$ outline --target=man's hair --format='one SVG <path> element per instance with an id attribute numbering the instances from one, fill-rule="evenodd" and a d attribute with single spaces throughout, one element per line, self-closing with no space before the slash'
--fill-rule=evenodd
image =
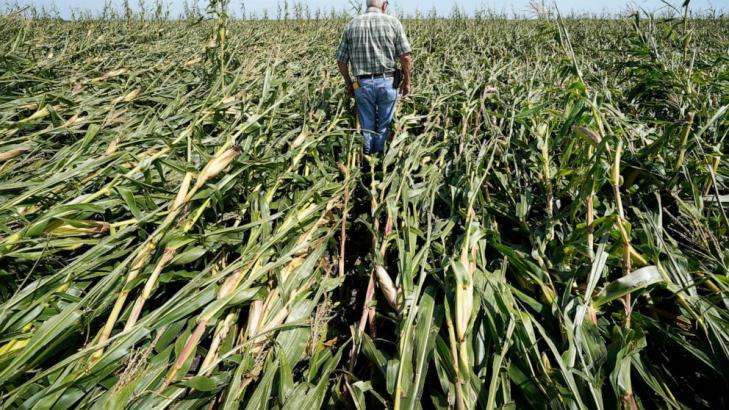
<path id="1" fill-rule="evenodd" d="M 366 5 L 369 9 L 369 7 L 374 7 L 381 8 L 384 2 L 384 0 L 368 0 L 366 1 Z"/>

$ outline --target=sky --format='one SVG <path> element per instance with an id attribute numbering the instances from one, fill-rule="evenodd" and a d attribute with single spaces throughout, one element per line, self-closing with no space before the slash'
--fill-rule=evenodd
<path id="1" fill-rule="evenodd" d="M 528 0 L 390 0 L 391 7 L 395 7 L 404 14 L 413 14 L 417 9 L 424 13 L 434 8 L 442 15 L 448 15 L 455 4 L 470 13 L 479 9 L 488 9 L 509 14 L 529 14 Z M 623 11 L 630 7 L 641 7 L 646 10 L 655 11 L 667 6 L 660 0 L 633 0 L 629 1 L 613 0 L 545 0 L 546 5 L 556 1 L 558 7 L 562 13 L 567 14 L 571 11 L 597 13 L 605 11 L 615 13 Z M 99 11 L 103 8 L 104 0 L 13 0 L 21 5 L 32 4 L 38 7 L 43 6 L 48 7 L 54 4 L 63 18 L 69 18 L 71 8 L 86 10 Z M 231 8 L 234 14 L 240 15 L 242 3 L 245 3 L 246 11 L 256 10 L 260 14 L 265 7 L 272 18 L 275 14 L 277 0 L 230 0 Z M 328 10 L 332 8 L 352 10 L 350 4 L 354 2 L 364 3 L 364 0 L 302 0 L 301 3 L 308 4 L 312 10 L 319 8 Z M 724 0 L 692 0 L 690 4 L 692 10 L 705 10 L 709 8 L 728 10 Z M 179 15 L 183 9 L 183 0 L 163 0 L 163 2 L 170 5 L 170 11 L 173 16 Z M 665 0 L 678 7 L 683 0 Z M 155 0 L 143 0 L 150 9 Z M 122 4 L 122 0 L 111 0 L 118 7 Z M 128 0 L 135 7 L 140 0 Z M 207 0 L 199 0 L 202 9 Z M 188 0 L 189 4 L 195 0 Z M 290 4 L 296 0 L 289 0 Z"/>

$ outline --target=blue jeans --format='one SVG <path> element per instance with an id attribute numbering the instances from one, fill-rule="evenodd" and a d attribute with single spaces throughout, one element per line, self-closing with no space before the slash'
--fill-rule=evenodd
<path id="1" fill-rule="evenodd" d="M 360 87 L 354 91 L 356 104 L 364 139 L 364 154 L 380 153 L 384 151 L 385 142 L 389 134 L 389 128 L 394 115 L 397 98 L 397 90 L 393 88 L 393 77 L 381 78 L 359 80 Z"/>

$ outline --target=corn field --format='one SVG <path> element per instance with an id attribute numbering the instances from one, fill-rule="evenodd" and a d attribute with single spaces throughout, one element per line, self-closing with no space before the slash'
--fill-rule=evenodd
<path id="1" fill-rule="evenodd" d="M 79 19 L 71 22 L 6 13 L 0 24 L 0 407 L 30 409 L 118 409 L 511 408 L 727 408 L 729 397 L 729 25 L 724 17 L 690 19 L 677 10 L 674 18 L 654 18 L 643 13 L 611 20 L 551 17 L 531 20 L 492 18 L 412 18 L 403 20 L 414 50 L 413 93 L 400 101 L 385 157 L 364 158 L 352 103 L 335 68 L 334 52 L 346 19 L 234 20 L 211 8 L 212 18 L 174 21 L 148 18 Z"/>

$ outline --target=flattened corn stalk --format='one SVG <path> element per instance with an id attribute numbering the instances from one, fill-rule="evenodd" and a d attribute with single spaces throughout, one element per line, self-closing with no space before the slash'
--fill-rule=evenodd
<path id="1" fill-rule="evenodd" d="M 726 378 L 726 270 L 727 123 L 725 42 L 729 34 L 725 18 L 688 19 L 687 7 L 674 19 L 573 19 L 542 10 L 540 22 L 455 14 L 451 20 L 422 16 L 403 20 L 415 52 L 413 95 L 401 101 L 380 174 L 363 181 L 358 171 L 357 124 L 334 68 L 327 65 L 345 22 L 339 17 L 306 19 L 303 7 L 298 21 L 200 20 L 199 24 L 126 17 L 66 23 L 21 17 L 20 13 L 0 17 L 4 59 L 0 63 L 0 372 L 0 401 L 6 407 L 87 408 L 106 402 L 129 408 L 205 407 L 250 408 L 392 407 L 398 409 L 504 407 L 686 407 L 699 397 L 711 408 L 726 402 L 726 390 L 713 387 Z M 370 192 L 370 210 L 359 211 L 356 183 Z"/>

